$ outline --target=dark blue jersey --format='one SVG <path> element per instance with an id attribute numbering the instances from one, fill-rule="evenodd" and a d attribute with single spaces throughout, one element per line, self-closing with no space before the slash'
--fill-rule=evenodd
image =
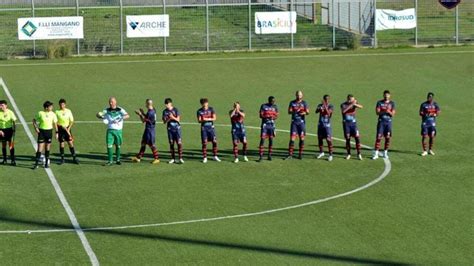
<path id="1" fill-rule="evenodd" d="M 237 112 L 232 116 L 230 117 L 231 121 L 232 129 L 240 129 L 244 128 L 244 117 L 238 113 Z M 244 110 L 241 109 L 240 112 L 244 113 Z M 233 110 L 232 110 L 228 113 L 232 114 Z"/>
<path id="2" fill-rule="evenodd" d="M 308 106 L 306 102 L 302 100 L 301 101 L 295 100 L 294 100 L 290 102 L 288 110 L 291 115 L 292 122 L 304 122 L 306 113 L 308 113 Z"/>
<path id="3" fill-rule="evenodd" d="M 175 120 L 170 118 L 171 113 L 174 117 L 176 117 L 180 116 L 180 113 L 178 109 L 174 107 L 170 110 L 167 108 L 163 110 L 162 115 L 162 120 L 167 122 L 167 126 L 172 128 L 176 128 L 179 127 L 180 123 L 179 122 Z"/>
<path id="4" fill-rule="evenodd" d="M 215 114 L 215 112 L 213 108 L 212 107 L 208 107 L 207 109 L 202 108 L 198 109 L 197 114 L 198 119 L 200 118 L 202 119 L 201 126 L 208 127 L 212 126 L 213 125 L 213 121 L 204 121 L 207 119 L 212 119 Z"/>
<path id="5" fill-rule="evenodd" d="M 425 123 L 435 123 L 436 121 L 436 117 L 440 111 L 440 109 L 437 103 L 435 102 L 431 102 L 427 101 L 423 103 L 422 103 L 420 107 L 420 115 L 422 118 L 422 122 Z"/>
<path id="6" fill-rule="evenodd" d="M 154 129 L 156 124 L 156 110 L 154 109 L 148 109 L 146 114 L 145 115 L 145 125 L 146 129 Z"/>
<path id="7" fill-rule="evenodd" d="M 277 105 L 266 103 L 267 104 L 262 104 L 259 113 L 260 113 L 260 117 L 262 120 L 262 125 L 265 124 L 269 123 L 274 124 L 274 120 L 277 118 L 279 113 Z"/>
<path id="8" fill-rule="evenodd" d="M 388 122 L 392 120 L 392 115 L 388 112 L 390 111 L 391 112 L 395 111 L 395 104 L 393 101 L 389 101 L 387 102 L 384 100 L 379 100 L 376 105 L 376 109 L 379 114 L 379 121 L 384 121 Z"/>
<path id="9" fill-rule="evenodd" d="M 325 105 L 327 104 L 319 104 L 316 109 L 316 112 L 319 113 L 319 120 L 318 120 L 320 125 L 322 124 L 327 125 L 325 124 L 330 124 L 330 119 L 331 119 L 334 108 L 335 107 L 331 104 Z"/>
<path id="10" fill-rule="evenodd" d="M 355 106 L 350 107 L 347 111 L 342 113 L 343 121 L 343 122 L 348 123 L 355 123 L 356 121 L 356 115 L 357 107 Z M 347 108 L 353 104 L 349 102 L 345 102 L 341 104 L 341 110 L 343 111 Z"/>

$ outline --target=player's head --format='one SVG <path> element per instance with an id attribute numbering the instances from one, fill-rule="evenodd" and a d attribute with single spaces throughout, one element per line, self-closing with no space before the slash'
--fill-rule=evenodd
<path id="1" fill-rule="evenodd" d="M 269 96 L 268 101 L 268 103 L 273 105 L 274 103 L 275 105 L 275 97 L 273 96 Z"/>
<path id="2" fill-rule="evenodd" d="M 208 99 L 206 98 L 201 98 L 200 101 L 201 106 L 205 108 L 209 107 L 208 106 Z"/>
<path id="3" fill-rule="evenodd" d="M 53 103 L 49 101 L 45 101 L 47 102 L 44 102 L 43 106 L 44 108 L 44 110 L 48 111 L 52 111 L 53 107 Z"/>
<path id="4" fill-rule="evenodd" d="M 172 107 L 172 103 L 173 103 L 171 98 L 166 98 L 164 102 L 164 103 L 167 108 L 171 108 Z"/>
<path id="5" fill-rule="evenodd" d="M 62 98 L 63 99 L 60 99 L 58 103 L 59 103 L 60 110 L 61 109 L 62 109 L 66 108 L 66 100 Z"/>
<path id="6" fill-rule="evenodd" d="M 427 94 L 427 100 L 431 102 L 432 100 L 433 102 L 434 97 L 434 93 L 430 92 Z"/>
<path id="7" fill-rule="evenodd" d="M 146 99 L 145 104 L 148 109 L 153 109 L 153 101 L 150 99 Z"/>
<path id="8" fill-rule="evenodd" d="M 354 97 L 352 94 L 348 94 L 347 97 L 347 102 L 353 102 L 355 98 Z"/>
<path id="9" fill-rule="evenodd" d="M 115 97 L 110 97 L 109 100 L 109 106 L 112 108 L 116 108 L 117 106 L 117 101 Z"/>
<path id="10" fill-rule="evenodd" d="M 240 102 L 237 101 L 233 103 L 233 108 L 235 108 L 239 107 L 240 109 Z"/>
<path id="11" fill-rule="evenodd" d="M 301 90 L 297 90 L 299 91 L 296 91 L 295 95 L 297 100 L 301 100 L 303 97 L 303 92 Z"/>
<path id="12" fill-rule="evenodd" d="M 0 108 L 3 112 L 4 111 L 7 109 L 7 102 L 4 100 L 0 100 Z"/>
<path id="13" fill-rule="evenodd" d="M 326 104 L 327 103 L 330 101 L 330 95 L 327 95 L 327 94 L 323 96 L 323 100 Z"/>
<path id="14" fill-rule="evenodd" d="M 391 96 L 391 94 L 389 90 L 384 90 L 383 94 L 384 100 L 389 100 Z"/>

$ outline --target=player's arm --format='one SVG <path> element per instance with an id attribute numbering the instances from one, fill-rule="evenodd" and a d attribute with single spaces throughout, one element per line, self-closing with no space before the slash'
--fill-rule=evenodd
<path id="1" fill-rule="evenodd" d="M 309 107 L 308 107 L 306 104 L 302 110 L 301 109 L 301 114 L 304 115 L 309 115 L 310 111 Z"/>
<path id="2" fill-rule="evenodd" d="M 316 114 L 320 112 L 324 109 L 324 105 L 318 105 L 315 110 L 315 112 Z"/>
<path id="3" fill-rule="evenodd" d="M 239 109 L 240 110 L 236 110 L 237 113 L 244 118 L 245 118 L 245 113 L 243 112 Z"/>
<path id="4" fill-rule="evenodd" d="M 390 115 L 393 116 L 396 114 L 396 108 L 394 103 L 392 103 L 392 105 L 389 111 L 390 111 Z"/>
<path id="5" fill-rule="evenodd" d="M 355 106 L 357 108 L 362 109 L 363 107 L 363 105 L 359 104 L 356 99 L 353 104 L 353 106 Z"/>
<path id="6" fill-rule="evenodd" d="M 202 116 L 201 116 L 199 112 L 197 112 L 197 119 L 199 123 L 205 122 L 204 121 L 204 120 Z"/>
<path id="7" fill-rule="evenodd" d="M 216 121 L 217 117 L 216 113 L 214 112 L 213 111 L 211 119 L 208 120 L 210 121 Z"/>
<path id="8" fill-rule="evenodd" d="M 291 102 L 288 108 L 288 114 L 292 115 L 291 114 L 293 113 L 293 109 L 291 105 Z"/>
<path id="9" fill-rule="evenodd" d="M 436 103 L 435 106 L 436 116 L 438 116 L 441 111 L 438 105 Z"/>
<path id="10" fill-rule="evenodd" d="M 273 119 L 275 120 L 279 117 L 279 113 L 278 108 L 275 108 L 275 113 Z"/>
<path id="11" fill-rule="evenodd" d="M 32 121 L 32 123 L 37 134 L 38 132 L 39 134 L 39 127 L 37 121 L 37 120 L 35 117 Z"/>
<path id="12" fill-rule="evenodd" d="M 58 126 L 57 122 L 58 122 L 56 115 L 54 115 L 53 123 L 53 127 L 55 131 L 56 140 L 57 138 L 58 140 L 59 134 L 58 130 Z"/>
<path id="13" fill-rule="evenodd" d="M 381 114 L 381 110 L 379 105 L 377 102 L 375 110 L 376 114 L 376 115 L 380 115 Z"/>
<path id="14" fill-rule="evenodd" d="M 229 111 L 229 116 L 232 118 L 236 113 L 236 109 L 233 109 Z"/>
<path id="15" fill-rule="evenodd" d="M 344 105 L 341 105 L 342 109 L 341 107 L 342 114 L 347 114 L 345 113 L 349 112 L 349 110 L 353 108 L 354 105 L 353 104 L 349 104 L 349 106 L 348 104 L 345 108 Z"/>
<path id="16" fill-rule="evenodd" d="M 419 115 L 422 117 L 426 116 L 425 115 L 424 107 L 423 104 L 420 106 L 419 113 Z"/>
<path id="17" fill-rule="evenodd" d="M 145 116 L 142 111 L 143 110 L 136 110 L 135 112 L 139 117 L 142 122 L 142 123 L 146 122 L 146 120 Z"/>

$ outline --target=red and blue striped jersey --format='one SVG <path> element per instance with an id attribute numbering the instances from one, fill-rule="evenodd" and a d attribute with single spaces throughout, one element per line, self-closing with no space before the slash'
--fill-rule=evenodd
<path id="1" fill-rule="evenodd" d="M 271 122 L 273 123 L 276 118 L 277 118 L 279 113 L 277 105 L 272 104 L 268 103 L 264 103 L 266 104 L 262 104 L 260 110 L 260 117 L 262 120 L 262 124 L 266 123 Z"/>
<path id="2" fill-rule="evenodd" d="M 391 101 L 379 100 L 376 105 L 376 110 L 378 114 L 379 112 L 379 120 L 387 121 L 391 121 L 392 117 L 392 115 L 388 112 L 390 111 L 391 112 L 395 111 L 395 104 L 394 102 L 390 100 Z"/>
<path id="3" fill-rule="evenodd" d="M 432 102 L 426 101 L 427 102 L 422 103 L 420 107 L 420 115 L 422 118 L 422 122 L 435 122 L 436 120 L 436 116 L 439 114 L 440 110 L 440 109 L 437 103 L 436 102 Z"/>
<path id="4" fill-rule="evenodd" d="M 207 119 L 212 119 L 215 114 L 215 112 L 213 108 L 211 107 L 206 108 L 208 109 L 201 108 L 197 111 L 197 115 L 198 119 L 202 120 L 201 125 L 204 126 L 209 126 L 213 125 L 213 121 L 204 121 Z"/>
<path id="5" fill-rule="evenodd" d="M 306 102 L 302 100 L 300 101 L 296 100 L 292 100 L 289 105 L 288 110 L 291 115 L 292 121 L 300 122 L 304 122 L 305 120 L 305 116 L 308 111 L 308 106 Z"/>

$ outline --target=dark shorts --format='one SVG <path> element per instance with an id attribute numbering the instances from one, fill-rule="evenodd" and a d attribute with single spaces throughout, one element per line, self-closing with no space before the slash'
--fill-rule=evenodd
<path id="1" fill-rule="evenodd" d="M 331 124 L 319 124 L 318 127 L 317 133 L 319 138 L 323 139 L 328 138 L 326 139 L 331 139 L 332 137 L 332 129 L 330 125 Z"/>
<path id="2" fill-rule="evenodd" d="M 0 137 L 0 142 L 4 142 L 6 141 L 10 142 L 12 140 L 13 134 L 13 128 L 7 128 L 5 129 L 0 129 L 3 132 L 4 136 L 2 137 Z"/>
<path id="3" fill-rule="evenodd" d="M 272 123 L 263 123 L 261 127 L 261 138 L 263 139 L 270 138 L 274 138 L 275 136 L 275 125 Z"/>
<path id="4" fill-rule="evenodd" d="M 155 145 L 155 131 L 154 127 L 153 129 L 146 128 L 142 136 L 142 144 L 151 145 L 151 146 Z"/>
<path id="5" fill-rule="evenodd" d="M 73 139 L 72 132 L 70 136 L 69 134 L 66 130 L 66 129 L 60 126 L 58 126 L 58 140 L 60 143 L 73 141 Z"/>
<path id="6" fill-rule="evenodd" d="M 201 137 L 202 143 L 206 143 L 209 141 L 214 142 L 218 141 L 217 140 L 216 134 L 214 126 L 202 126 L 201 129 Z"/>
<path id="7" fill-rule="evenodd" d="M 383 136 L 386 137 L 391 137 L 392 133 L 392 122 L 390 121 L 378 121 L 377 128 L 377 137 L 380 138 Z"/>
<path id="8" fill-rule="evenodd" d="M 437 132 L 436 129 L 436 125 L 432 123 L 422 123 L 421 128 L 421 135 L 424 136 L 436 136 Z"/>
<path id="9" fill-rule="evenodd" d="M 242 128 L 238 129 L 232 129 L 232 133 L 231 131 L 232 137 L 232 141 L 235 143 L 240 143 L 238 142 L 246 143 L 247 141 L 246 136 L 246 132 L 245 128 Z"/>
<path id="10" fill-rule="evenodd" d="M 290 128 L 290 133 L 292 137 L 296 136 L 303 137 L 306 135 L 306 127 L 304 122 L 292 122 Z"/>
<path id="11" fill-rule="evenodd" d="M 168 126 L 167 130 L 169 143 L 172 144 L 175 142 L 179 144 L 181 144 L 182 140 L 181 133 L 181 128 L 180 126 L 176 127 L 172 127 Z"/>
<path id="12" fill-rule="evenodd" d="M 357 123 L 353 122 L 343 122 L 343 126 L 344 136 L 347 137 L 359 137 L 359 131 L 357 125 Z"/>
<path id="13" fill-rule="evenodd" d="M 50 144 L 52 141 L 53 135 L 53 131 L 52 129 L 48 130 L 39 129 L 39 131 L 37 141 L 39 143 L 43 143 Z"/>

